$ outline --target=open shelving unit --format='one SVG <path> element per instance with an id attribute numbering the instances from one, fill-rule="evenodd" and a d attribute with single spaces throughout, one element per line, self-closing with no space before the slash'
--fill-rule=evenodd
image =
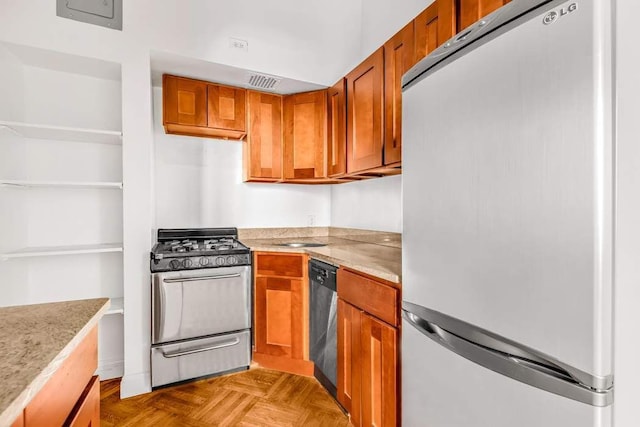
<path id="1" fill-rule="evenodd" d="M 71 127 L 8 121 L 0 120 L 0 130 L 5 130 L 10 131 L 19 136 L 27 138 L 38 139 L 47 139 L 54 140 L 121 145 L 122 143 L 122 132 L 117 131 Z"/>
<path id="2" fill-rule="evenodd" d="M 75 182 L 73 181 L 40 181 L 18 180 L 0 180 L 0 186 L 7 187 L 28 188 L 35 187 L 68 188 L 84 188 L 107 189 L 122 189 L 123 186 L 122 182 L 110 182 L 80 181 Z"/>
<path id="3" fill-rule="evenodd" d="M 123 250 L 122 243 L 117 243 L 113 244 L 80 245 L 62 246 L 38 247 L 29 247 L 0 254 L 0 260 L 6 261 L 10 259 L 32 257 L 51 256 L 74 255 L 99 253 L 122 252 Z"/>
<path id="4" fill-rule="evenodd" d="M 2 305 L 21 305 L 64 300 L 109 297 L 112 305 L 99 325 L 99 374 L 105 379 L 121 376 L 124 369 L 124 319 L 123 247 L 122 172 L 122 89 L 120 64 L 0 42 L 0 66 L 3 70 L 3 77 L 0 81 L 0 92 L 7 95 L 0 98 L 0 204 L 4 207 L 0 222 L 0 278 L 4 284 Z"/>

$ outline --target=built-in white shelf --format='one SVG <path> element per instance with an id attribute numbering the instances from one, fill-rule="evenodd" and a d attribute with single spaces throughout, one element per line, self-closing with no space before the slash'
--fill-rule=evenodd
<path id="1" fill-rule="evenodd" d="M 89 181 L 41 181 L 19 180 L 0 180 L 0 186 L 7 187 L 36 187 L 69 188 L 88 188 L 111 189 L 123 189 L 123 182 L 111 182 Z"/>
<path id="2" fill-rule="evenodd" d="M 105 315 L 119 314 L 123 314 L 124 312 L 124 298 L 111 298 L 110 301 L 110 307 L 105 313 Z"/>
<path id="3" fill-rule="evenodd" d="M 123 247 L 121 243 L 116 243 L 112 244 L 81 245 L 65 246 L 41 247 L 29 247 L 13 251 L 2 253 L 0 253 L 0 260 L 7 261 L 5 260 L 30 257 L 32 257 L 68 255 L 87 254 L 100 253 L 121 252 L 123 251 Z"/>
<path id="4" fill-rule="evenodd" d="M 26 138 L 47 139 L 69 141 L 95 143 L 120 145 L 122 142 L 122 132 L 118 131 L 68 127 L 26 123 L 20 122 L 4 121 L 0 120 L 0 130 L 4 129 Z"/>

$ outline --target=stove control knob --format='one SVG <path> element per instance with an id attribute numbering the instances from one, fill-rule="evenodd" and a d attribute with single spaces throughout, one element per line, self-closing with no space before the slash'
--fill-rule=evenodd
<path id="1" fill-rule="evenodd" d="M 209 258 L 205 257 L 201 257 L 199 260 L 199 264 L 202 266 L 206 266 L 208 265 L 210 261 Z"/>
<path id="2" fill-rule="evenodd" d="M 180 260 L 178 259 L 174 259 L 170 261 L 169 266 L 170 266 L 172 270 L 176 270 L 182 267 L 182 264 Z"/>
<path id="3" fill-rule="evenodd" d="M 219 266 L 224 265 L 225 261 L 223 257 L 217 257 L 216 260 L 216 264 Z"/>
<path id="4" fill-rule="evenodd" d="M 188 268 L 192 267 L 193 263 L 193 261 L 191 259 L 187 258 L 185 258 L 183 262 L 183 264 L 184 268 Z"/>
<path id="5" fill-rule="evenodd" d="M 235 265 L 237 262 L 237 260 L 235 256 L 229 256 L 227 259 L 227 264 L 231 265 Z"/>

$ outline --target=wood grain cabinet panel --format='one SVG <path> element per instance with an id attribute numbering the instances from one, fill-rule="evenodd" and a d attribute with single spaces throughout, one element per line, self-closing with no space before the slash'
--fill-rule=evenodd
<path id="1" fill-rule="evenodd" d="M 506 4 L 511 0 L 458 0 L 457 15 L 457 30 L 458 32 L 466 28 L 470 25 Z"/>
<path id="2" fill-rule="evenodd" d="M 307 255 L 303 254 L 285 253 L 255 252 L 254 257 L 255 274 L 254 301 L 254 338 L 255 346 L 253 358 L 259 364 L 265 367 L 305 375 L 313 375 L 313 362 L 309 362 L 309 303 Z"/>
<path id="3" fill-rule="evenodd" d="M 282 96 L 253 91 L 248 91 L 248 115 L 249 119 L 248 130 L 248 136 L 244 146 L 244 167 L 245 181 L 279 181 L 282 177 Z"/>
<path id="4" fill-rule="evenodd" d="M 398 425 L 398 407 L 397 403 L 398 385 L 397 381 L 398 371 L 398 365 L 397 330 L 367 314 L 363 314 L 361 323 L 362 375 L 361 398 L 362 404 L 362 426 L 387 426 L 392 427 Z"/>
<path id="5" fill-rule="evenodd" d="M 327 90 L 327 110 L 328 132 L 327 155 L 327 175 L 330 177 L 339 177 L 345 174 L 347 170 L 346 165 L 346 140 L 347 136 L 346 129 L 347 113 L 345 91 L 346 83 L 346 79 L 342 79 Z"/>
<path id="6" fill-rule="evenodd" d="M 456 0 L 436 0 L 414 19 L 415 35 L 415 46 L 416 62 L 421 60 L 456 33 Z"/>
<path id="7" fill-rule="evenodd" d="M 350 415 L 351 423 L 358 427 L 361 423 L 361 392 L 362 372 L 360 368 L 362 360 L 361 343 L 361 310 L 338 298 L 337 313 L 337 323 L 338 327 L 337 334 L 338 345 L 337 356 L 337 399 Z"/>
<path id="8" fill-rule="evenodd" d="M 384 45 L 384 64 L 385 93 L 384 98 L 385 112 L 384 165 L 393 165 L 401 162 L 402 98 L 401 82 L 403 74 L 413 66 L 416 58 L 414 44 L 414 22 L 412 21 L 388 41 Z"/>
<path id="9" fill-rule="evenodd" d="M 347 88 L 347 170 L 349 174 L 383 166 L 384 110 L 384 52 L 382 46 L 366 59 L 346 76 Z"/>
<path id="10" fill-rule="evenodd" d="M 376 288 L 397 290 L 383 282 L 378 283 L 371 279 L 340 268 L 337 276 L 338 296 L 338 338 L 338 355 L 337 399 L 349 413 L 353 426 L 393 426 L 400 425 L 400 389 L 398 381 L 400 369 L 399 360 L 399 331 L 394 325 L 398 324 L 397 313 L 390 316 L 391 323 L 385 322 L 369 311 L 378 311 L 377 307 L 397 307 L 400 298 L 395 292 L 378 294 Z"/>
<path id="11" fill-rule="evenodd" d="M 326 177 L 326 167 L 325 158 L 327 139 L 327 90 L 322 90 L 285 96 L 283 101 L 284 119 L 284 129 L 283 142 L 284 148 L 283 167 L 285 180 L 309 179 Z"/>
<path id="12" fill-rule="evenodd" d="M 82 395 L 97 368 L 97 328 L 96 326 L 69 356 L 53 376 L 27 406 L 24 411 L 24 426 L 59 426 L 63 424 Z"/>
<path id="13" fill-rule="evenodd" d="M 243 137 L 246 133 L 246 90 L 242 88 L 229 87 L 220 85 L 215 85 L 209 84 L 207 87 L 207 108 L 208 118 L 207 123 L 208 127 L 228 131 L 230 136 L 234 136 L 237 138 Z"/>
<path id="14" fill-rule="evenodd" d="M 163 75 L 163 80 L 163 121 L 165 125 L 170 124 L 205 127 L 207 126 L 207 86 L 206 82 L 167 75 Z"/>
<path id="15" fill-rule="evenodd" d="M 64 425 L 71 427 L 96 427 L 100 426 L 100 382 L 98 376 L 94 376 L 85 389 L 80 399 L 77 403 Z"/>

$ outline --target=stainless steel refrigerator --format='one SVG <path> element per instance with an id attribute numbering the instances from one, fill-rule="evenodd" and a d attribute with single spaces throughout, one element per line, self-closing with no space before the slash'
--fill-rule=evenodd
<path id="1" fill-rule="evenodd" d="M 612 353 L 612 254 L 614 197 L 611 2 L 603 0 L 568 1 L 515 0 L 457 35 L 411 69 L 403 78 L 403 314 L 402 337 L 402 417 L 404 426 L 570 427 L 611 426 L 613 396 Z"/>

